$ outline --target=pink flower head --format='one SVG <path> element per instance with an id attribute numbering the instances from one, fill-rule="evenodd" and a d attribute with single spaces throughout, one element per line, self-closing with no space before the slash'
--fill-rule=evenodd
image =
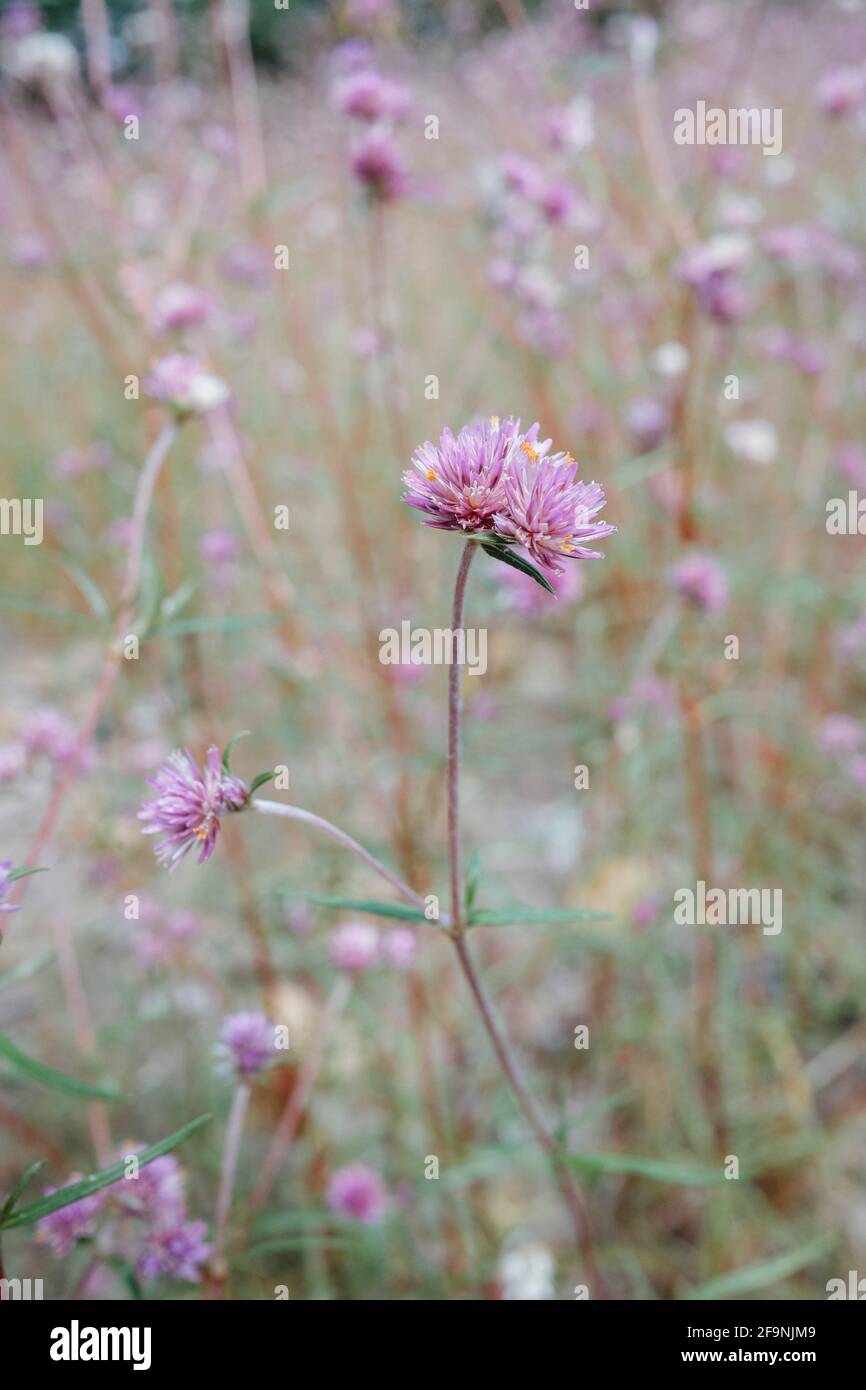
<path id="1" fill-rule="evenodd" d="M 359 921 L 344 923 L 332 933 L 329 946 L 330 959 L 335 966 L 350 973 L 361 973 L 375 965 L 379 957 L 379 935 L 376 929 L 368 923 Z"/>
<path id="2" fill-rule="evenodd" d="M 135 1170 L 135 1175 L 124 1176 L 107 1191 L 119 1204 L 124 1213 L 146 1220 L 153 1224 L 165 1224 L 182 1218 L 185 1212 L 184 1175 L 176 1156 L 168 1153 Z M 140 1146 L 128 1140 L 116 1153 L 116 1161 L 126 1160 L 127 1156 L 137 1151 Z"/>
<path id="3" fill-rule="evenodd" d="M 201 558 L 208 563 L 218 565 L 229 563 L 237 559 L 240 553 L 240 544 L 236 533 L 230 530 L 218 528 L 203 534 L 199 542 L 198 551 Z"/>
<path id="4" fill-rule="evenodd" d="M 102 1205 L 104 1192 L 97 1192 L 73 1202 L 40 1219 L 37 1224 L 38 1238 L 50 1247 L 55 1255 L 66 1256 L 78 1240 L 94 1235 L 94 1220 Z M 71 1174 L 66 1186 L 70 1186 L 82 1180 L 83 1174 Z M 50 1196 L 61 1188 L 47 1187 L 44 1196 Z"/>
<path id="5" fill-rule="evenodd" d="M 0 745 L 0 786 L 13 781 L 26 769 L 26 754 L 23 745 L 19 743 L 9 743 Z"/>
<path id="6" fill-rule="evenodd" d="M 834 758 L 844 758 L 860 753 L 866 741 L 866 732 L 861 724 L 853 717 L 843 713 L 834 713 L 824 719 L 818 729 L 817 739 L 820 749 L 826 756 Z"/>
<path id="7" fill-rule="evenodd" d="M 515 153 L 506 153 L 500 157 L 498 166 L 500 174 L 508 190 L 532 201 L 539 200 L 543 195 L 545 187 L 544 178 L 541 168 L 530 159 Z"/>
<path id="8" fill-rule="evenodd" d="M 75 726 L 60 713 L 50 708 L 34 710 L 26 719 L 21 732 L 22 741 L 28 753 L 32 755 L 42 754 L 54 761 L 60 763 L 68 762 L 73 756 L 77 748 L 78 738 Z"/>
<path id="9" fill-rule="evenodd" d="M 273 1022 L 262 1013 L 254 1012 L 239 1012 L 226 1017 L 220 1033 L 220 1045 L 229 1056 L 236 1071 L 242 1078 L 255 1075 L 275 1059 L 275 1034 Z"/>
<path id="10" fill-rule="evenodd" d="M 195 1283 L 200 1282 L 202 1266 L 211 1254 L 211 1247 L 206 1240 L 207 1226 L 204 1221 L 188 1221 L 182 1216 L 149 1230 L 136 1266 L 140 1277 L 148 1281 L 163 1276 L 184 1282 Z"/>
<path id="11" fill-rule="evenodd" d="M 577 198 L 572 188 L 561 182 L 551 182 L 545 186 L 538 199 L 539 206 L 544 216 L 549 223 L 556 226 L 566 226 L 572 221 L 577 205 Z"/>
<path id="12" fill-rule="evenodd" d="M 192 357 L 177 353 L 168 355 L 157 362 L 145 381 L 145 389 L 152 398 L 166 402 L 182 417 L 193 415 L 201 415 L 226 403 L 230 395 L 229 389 L 225 382 L 205 369 Z"/>
<path id="13" fill-rule="evenodd" d="M 829 70 L 821 79 L 816 90 L 817 103 L 824 114 L 831 116 L 842 116 L 858 110 L 866 101 L 866 66 L 857 67 L 843 66 Z"/>
<path id="14" fill-rule="evenodd" d="M 562 559 L 603 558 L 603 553 L 589 548 L 584 542 L 593 542 L 613 533 L 616 527 L 594 520 L 607 501 L 601 485 L 577 480 L 578 465 L 567 452 L 548 456 L 549 440 L 537 448 L 530 432 L 519 445 L 526 459 L 505 479 L 505 504 L 495 517 L 495 531 L 519 542 L 542 569 L 555 574 L 562 573 Z"/>
<path id="15" fill-rule="evenodd" d="M 642 396 L 631 401 L 626 411 L 626 423 L 634 445 L 641 453 L 653 451 L 662 443 L 668 432 L 670 425 L 669 411 L 661 400 L 650 396 Z"/>
<path id="16" fill-rule="evenodd" d="M 375 1171 L 363 1164 L 357 1163 L 340 1168 L 333 1174 L 327 1190 L 327 1204 L 332 1211 L 351 1217 L 365 1224 L 374 1225 L 381 1221 L 387 1206 L 387 1193 L 381 1178 Z"/>
<path id="17" fill-rule="evenodd" d="M 385 933 L 381 942 L 381 952 L 383 960 L 388 964 L 401 971 L 409 971 L 413 969 L 416 962 L 418 945 L 416 933 L 409 927 L 397 927 Z"/>
<path id="18" fill-rule="evenodd" d="M 351 159 L 352 172 L 363 188 L 373 199 L 384 202 L 393 201 L 405 196 L 409 185 L 408 171 L 399 150 L 388 133 L 375 127 L 355 146 Z"/>
<path id="19" fill-rule="evenodd" d="M 381 76 L 371 69 L 356 71 L 345 78 L 337 85 L 334 96 L 335 106 L 341 114 L 363 121 L 374 122 L 387 119 L 398 121 L 404 118 L 410 109 L 411 101 L 409 90 L 403 85 Z"/>
<path id="20" fill-rule="evenodd" d="M 187 751 L 176 750 L 170 754 L 156 775 L 148 781 L 157 790 L 157 797 L 144 803 L 137 817 L 145 823 L 143 834 L 161 834 L 165 837 L 156 846 L 157 858 L 171 869 L 197 844 L 200 848 L 198 863 L 203 863 L 213 854 L 223 813 L 243 810 L 250 794 L 242 780 L 224 771 L 217 746 L 210 746 L 204 767 L 201 771 Z"/>
<path id="21" fill-rule="evenodd" d="M 10 913 L 18 910 L 19 905 L 15 904 L 3 903 L 2 900 L 8 890 L 10 883 L 10 879 L 13 868 L 12 861 L 0 861 L 0 913 Z"/>
<path id="22" fill-rule="evenodd" d="M 727 604 L 729 591 L 727 575 L 721 564 L 712 555 L 697 553 L 686 557 L 670 569 L 668 578 L 682 598 L 692 605 L 706 612 L 721 612 Z"/>
<path id="23" fill-rule="evenodd" d="M 156 296 L 152 313 L 152 326 L 158 332 L 177 331 L 200 324 L 208 317 L 212 307 L 210 296 L 203 290 L 196 286 L 185 283 L 176 283 L 167 286 Z"/>
<path id="24" fill-rule="evenodd" d="M 438 447 L 428 441 L 415 452 L 412 461 L 417 474 L 408 469 L 403 475 L 407 492 L 403 499 L 408 505 L 428 514 L 424 524 L 440 529 L 467 531 L 490 531 L 494 529 L 494 515 L 505 503 L 505 480 L 510 468 L 515 467 L 522 438 L 519 432 L 519 420 L 492 418 L 477 425 L 464 427 L 456 438 L 449 428 L 443 432 Z M 533 446 L 538 428 L 536 424 L 526 437 Z"/>

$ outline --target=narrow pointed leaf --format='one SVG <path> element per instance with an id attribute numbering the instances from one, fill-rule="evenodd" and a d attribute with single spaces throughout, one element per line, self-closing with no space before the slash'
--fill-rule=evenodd
<path id="1" fill-rule="evenodd" d="M 307 894 L 305 899 L 323 906 L 350 910 L 378 916 L 402 920 L 424 922 L 428 920 L 422 910 L 408 904 L 392 903 L 384 901 L 355 899 Z"/>
<path id="2" fill-rule="evenodd" d="M 532 578 L 546 590 L 555 596 L 555 591 L 549 582 L 536 567 L 506 548 L 495 544 L 482 543 L 482 549 L 493 558 L 499 560 Z"/>
<path id="3" fill-rule="evenodd" d="M 4 1034 L 0 1034 L 0 1056 L 5 1057 L 15 1068 L 29 1079 L 56 1091 L 81 1099 L 115 1101 L 120 1099 L 120 1093 L 114 1088 L 90 1085 L 44 1064 L 22 1052 L 11 1039 Z"/>
<path id="4" fill-rule="evenodd" d="M 18 1209 L 0 1221 L 0 1229 L 11 1229 L 31 1224 L 56 1211 L 109 1186 L 123 1177 L 128 1163 L 125 1159 L 99 1172 L 67 1186 L 36 1202 Z M 171 1135 L 137 1154 L 139 1167 L 143 1167 L 165 1154 L 175 1149 L 211 1119 L 211 1114 L 207 1113 L 196 1118 Z"/>

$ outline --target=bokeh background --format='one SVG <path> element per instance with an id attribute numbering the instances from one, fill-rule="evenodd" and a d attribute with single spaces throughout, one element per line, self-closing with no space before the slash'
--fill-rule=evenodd
<path id="1" fill-rule="evenodd" d="M 472 929 L 474 954 L 530 1085 L 586 1195 L 599 1263 L 616 1298 L 816 1297 L 866 1261 L 863 858 L 865 605 L 862 538 L 827 533 L 827 501 L 865 486 L 864 180 L 866 8 L 860 3 L 529 4 L 384 0 L 115 4 L 5 4 L 0 14 L 2 495 L 44 499 L 44 543 L 0 536 L 0 858 L 47 871 L 31 877 L 0 948 L 0 1187 L 43 1158 L 22 1202 L 211 1114 L 163 1169 L 210 1245 L 233 1084 L 215 1050 L 226 1015 L 260 1009 L 289 1028 L 289 1052 L 254 1082 L 234 1187 L 227 1271 L 140 1261 L 158 1211 L 124 1212 L 108 1199 L 70 1231 L 26 1223 L 2 1234 L 7 1276 L 43 1277 L 46 1297 L 385 1299 L 573 1298 L 586 1273 L 551 1172 L 537 1156 L 439 931 L 368 915 L 383 943 L 378 962 L 341 987 L 331 934 L 359 914 L 309 899 L 387 897 L 362 866 L 300 825 L 248 815 L 226 821 L 212 861 L 161 870 L 136 817 L 149 778 L 173 746 L 202 754 L 246 729 L 234 770 L 290 769 L 289 799 L 340 824 L 424 892 L 447 898 L 444 785 L 447 671 L 382 666 L 377 633 L 387 626 L 447 627 L 460 544 L 401 505 L 401 474 L 419 443 L 491 413 L 535 421 L 608 492 L 606 559 L 578 564 L 556 601 L 490 559 L 473 567 L 466 621 L 488 629 L 488 672 L 465 680 L 464 852 L 484 910 L 526 909 L 526 922 Z M 75 753 L 110 647 L 136 481 L 166 410 L 128 384 L 172 351 L 190 353 L 230 386 L 231 403 L 182 426 L 156 488 L 135 611 L 140 657 L 123 661 L 80 760 Z M 783 890 L 784 928 L 676 926 L 672 894 L 696 883 Z M 673 111 L 696 104 L 781 108 L 784 148 L 676 145 Z M 251 1217 L 246 1208 L 286 1100 L 316 1071 L 269 1200 Z M 349 1167 L 366 1193 L 353 1213 L 334 1178 Z M 118 1093 L 106 1104 L 69 1090 L 69 1078 Z M 357 155 L 371 137 L 384 152 L 375 178 Z M 676 567 L 697 555 L 699 581 L 689 587 Z"/>

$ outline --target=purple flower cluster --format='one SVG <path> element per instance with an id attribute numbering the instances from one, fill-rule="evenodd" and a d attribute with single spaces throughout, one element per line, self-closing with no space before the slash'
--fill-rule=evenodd
<path id="1" fill-rule="evenodd" d="M 0 913 L 10 913 L 15 911 L 19 908 L 17 904 L 5 903 L 2 901 L 9 887 L 11 874 L 13 869 L 12 861 L 0 861 Z"/>
<path id="2" fill-rule="evenodd" d="M 387 1192 L 379 1174 L 365 1164 L 355 1163 L 339 1169 L 333 1174 L 327 1190 L 327 1204 L 332 1211 L 368 1225 L 374 1225 L 380 1223 L 387 1208 Z"/>
<path id="3" fill-rule="evenodd" d="M 464 427 L 456 437 L 446 428 L 437 447 L 428 441 L 417 450 L 412 460 L 415 470 L 404 473 L 406 503 L 426 514 L 425 524 L 440 529 L 494 535 L 507 542 L 517 542 L 542 569 L 553 574 L 562 573 L 562 559 L 601 558 L 601 553 L 588 545 L 614 532 L 615 527 L 594 519 L 606 503 L 602 486 L 577 480 L 578 463 L 567 453 L 550 454 L 551 440 L 538 441 L 538 423 L 522 434 L 519 421 L 494 417 L 478 425 Z"/>
<path id="4" fill-rule="evenodd" d="M 138 1170 L 136 1176 L 125 1177 L 104 1190 L 82 1198 L 38 1221 L 38 1237 L 58 1256 L 65 1256 L 79 1240 L 94 1238 L 98 1232 L 101 1247 L 129 1261 L 141 1279 L 149 1281 L 162 1276 L 187 1282 L 199 1282 L 202 1266 L 210 1254 L 206 1222 L 188 1220 L 183 1173 L 175 1155 L 164 1155 Z M 116 1157 L 125 1160 L 137 1147 L 128 1142 Z M 80 1175 L 72 1174 L 67 1185 L 80 1181 Z M 47 1188 L 46 1196 L 58 1189 Z M 97 1233 L 97 1217 L 101 1218 Z"/>
<path id="5" fill-rule="evenodd" d="M 237 1074 L 243 1078 L 251 1077 L 266 1067 L 275 1057 L 275 1034 L 273 1022 L 264 1014 L 255 1012 L 239 1012 L 226 1017 L 220 1035 L 220 1049 L 228 1057 Z"/>
<path id="6" fill-rule="evenodd" d="M 218 748 L 214 745 L 209 748 L 204 769 L 200 769 L 187 751 L 174 750 L 154 777 L 148 780 L 157 792 L 156 797 L 144 803 L 138 817 L 145 822 L 143 834 L 160 834 L 164 837 L 156 846 L 157 858 L 171 869 L 195 846 L 199 846 L 198 863 L 204 863 L 213 854 L 223 813 L 243 810 L 250 796 L 245 782 L 227 772 L 222 765 Z"/>

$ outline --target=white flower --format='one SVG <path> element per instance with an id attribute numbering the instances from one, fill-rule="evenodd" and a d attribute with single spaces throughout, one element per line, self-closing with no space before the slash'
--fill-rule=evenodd
<path id="1" fill-rule="evenodd" d="M 40 89 L 51 89 L 76 79 L 79 69 L 77 52 L 73 44 L 61 34 L 45 32 L 35 32 L 21 38 L 12 48 L 5 65 L 10 75 L 24 86 Z"/>
<path id="2" fill-rule="evenodd" d="M 500 1260 L 499 1275 L 505 1301 L 533 1301 L 552 1300 L 555 1296 L 554 1283 L 555 1267 L 552 1253 L 542 1244 L 520 1246 L 504 1253 Z"/>
<path id="3" fill-rule="evenodd" d="M 690 358 L 689 350 L 681 343 L 677 341 L 668 341 L 657 348 L 652 354 L 650 360 L 652 366 L 658 375 L 668 378 L 674 378 L 679 376 L 687 369 Z"/>
<path id="4" fill-rule="evenodd" d="M 724 430 L 724 439 L 727 446 L 734 454 L 755 465 L 766 466 L 773 462 L 778 452 L 778 437 L 776 429 L 771 422 L 760 419 L 735 421 Z"/>

